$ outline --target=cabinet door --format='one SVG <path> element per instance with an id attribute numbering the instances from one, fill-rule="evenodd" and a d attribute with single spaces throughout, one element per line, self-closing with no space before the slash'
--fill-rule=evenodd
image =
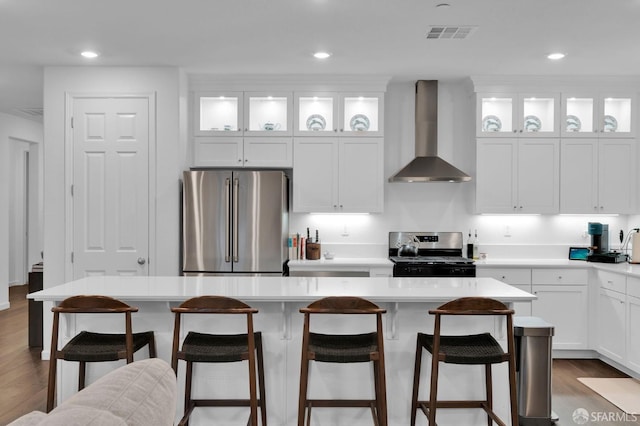
<path id="1" fill-rule="evenodd" d="M 600 137 L 613 138 L 629 138 L 635 136 L 635 123 L 636 119 L 635 110 L 635 97 L 627 94 L 613 93 L 604 92 L 600 94 L 598 108 L 598 123 L 596 127 L 599 131 Z"/>
<path id="2" fill-rule="evenodd" d="M 521 137 L 531 138 L 550 137 L 556 137 L 560 135 L 558 122 L 560 102 L 560 98 L 559 94 L 539 94 L 529 93 L 518 95 L 518 132 Z"/>
<path id="3" fill-rule="evenodd" d="M 599 213 L 634 213 L 636 209 L 637 175 L 636 141 L 632 139 L 599 139 L 599 166 L 598 170 L 599 176 Z"/>
<path id="4" fill-rule="evenodd" d="M 483 267 L 477 269 L 477 277 L 491 277 L 504 282 L 522 290 L 530 293 L 532 292 L 531 281 L 531 269 L 527 268 L 487 268 Z M 515 302 L 514 305 L 515 314 L 519 316 L 531 316 L 532 308 L 532 301 L 526 302 Z"/>
<path id="5" fill-rule="evenodd" d="M 340 125 L 338 129 L 341 136 L 356 136 L 361 137 L 384 136 L 383 120 L 384 114 L 384 93 L 353 93 L 344 93 L 340 95 L 340 110 L 339 115 L 340 121 Z"/>
<path id="6" fill-rule="evenodd" d="M 600 353 L 615 361 L 622 363 L 625 357 L 626 319 L 625 295 L 604 288 L 600 288 L 598 297 L 597 328 L 597 346 Z"/>
<path id="7" fill-rule="evenodd" d="M 281 136 L 292 135 L 292 125 L 291 114 L 293 102 L 293 96 L 291 92 L 248 92 L 244 94 L 244 131 L 245 135 L 259 136 Z"/>
<path id="8" fill-rule="evenodd" d="M 326 138 L 307 137 L 294 139 L 293 196 L 293 212 L 333 212 L 337 210 L 338 192 L 338 138 Z"/>
<path id="9" fill-rule="evenodd" d="M 533 292 L 538 298 L 532 302 L 532 315 L 543 319 L 554 326 L 553 349 L 560 350 L 587 349 L 587 338 L 588 334 L 587 321 L 587 286 L 539 285 L 533 284 Z"/>
<path id="10" fill-rule="evenodd" d="M 339 144 L 339 201 L 338 210 L 342 212 L 382 212 L 384 187 L 383 172 L 383 160 L 384 150 L 382 138 L 341 138 Z"/>
<path id="11" fill-rule="evenodd" d="M 194 136 L 215 136 L 228 137 L 232 134 L 238 136 L 242 136 L 243 122 L 243 96 L 242 92 L 197 92 L 194 96 Z"/>
<path id="12" fill-rule="evenodd" d="M 559 139 L 545 139 L 531 140 L 523 138 L 518 141 L 518 184 L 517 188 L 518 194 L 517 213 L 535 213 L 550 214 L 559 212 L 559 171 L 560 160 Z"/>
<path id="13" fill-rule="evenodd" d="M 516 204 L 516 183 L 517 139 L 496 139 L 488 138 L 478 140 L 477 151 L 476 207 L 478 213 L 514 213 Z"/>
<path id="14" fill-rule="evenodd" d="M 193 163 L 195 167 L 241 167 L 243 164 L 243 137 L 196 137 L 194 140 L 194 156 Z"/>
<path id="15" fill-rule="evenodd" d="M 561 145 L 560 209 L 561 213 L 577 213 L 581 214 L 598 212 L 598 139 L 576 139 L 574 140 L 562 140 Z"/>
<path id="16" fill-rule="evenodd" d="M 597 94 L 593 93 L 571 93 L 563 94 L 562 101 L 561 123 L 560 125 L 562 138 L 583 137 L 597 137 L 596 124 L 598 121 L 598 99 Z"/>
<path id="17" fill-rule="evenodd" d="M 640 329 L 637 324 L 640 324 L 640 297 L 627 296 L 627 313 L 626 326 L 627 334 L 626 338 L 627 346 L 627 365 L 635 371 L 640 373 Z M 639 281 L 636 285 L 640 285 Z"/>
<path id="18" fill-rule="evenodd" d="M 295 136 L 334 137 L 337 135 L 339 124 L 339 105 L 340 101 L 338 93 L 324 92 L 298 92 L 294 94 L 294 112 L 295 110 L 293 131 Z"/>
<path id="19" fill-rule="evenodd" d="M 506 93 L 478 93 L 476 96 L 477 103 L 476 107 L 477 119 L 476 117 L 477 128 L 476 133 L 478 137 L 513 137 L 517 130 L 517 106 L 517 95 Z"/>
<path id="20" fill-rule="evenodd" d="M 244 167 L 292 167 L 293 163 L 293 145 L 292 138 L 284 137 L 246 137 L 244 140 Z"/>

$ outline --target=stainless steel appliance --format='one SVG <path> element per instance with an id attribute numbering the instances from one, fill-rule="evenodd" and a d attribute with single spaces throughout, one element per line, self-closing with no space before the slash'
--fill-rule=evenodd
<path id="1" fill-rule="evenodd" d="M 182 270 L 185 275 L 232 273 L 257 274 L 282 274 L 287 260 L 288 212 L 288 180 L 283 171 L 195 170 L 183 172 L 182 253 Z"/>
<path id="2" fill-rule="evenodd" d="M 476 267 L 472 259 L 462 257 L 463 237 L 461 232 L 389 232 L 389 259 L 394 263 L 393 272 L 393 277 L 448 277 L 455 276 L 476 277 Z"/>

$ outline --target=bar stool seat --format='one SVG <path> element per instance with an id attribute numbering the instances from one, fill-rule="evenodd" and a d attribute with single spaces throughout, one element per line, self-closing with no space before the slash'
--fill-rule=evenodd
<path id="1" fill-rule="evenodd" d="M 410 425 L 415 426 L 417 410 L 421 410 L 427 417 L 429 426 L 436 426 L 436 410 L 443 408 L 481 408 L 487 413 L 487 425 L 491 426 L 494 422 L 501 426 L 507 425 L 493 410 L 492 364 L 508 362 L 508 374 L 511 426 L 518 426 L 517 404 L 515 374 L 515 347 L 512 316 L 515 312 L 502 303 L 494 299 L 478 297 L 468 297 L 454 300 L 428 312 L 435 316 L 434 334 L 417 333 Z M 454 400 L 442 401 L 437 399 L 439 362 L 452 364 L 471 365 L 484 365 L 485 375 L 485 400 Z M 507 343 L 506 352 L 490 332 L 465 335 L 441 335 L 442 316 L 461 316 L 502 316 L 506 318 L 505 324 Z M 428 351 L 432 356 L 431 379 L 429 400 L 418 400 L 419 390 L 422 350 Z"/>
<path id="2" fill-rule="evenodd" d="M 247 334 L 224 335 L 214 335 L 190 331 L 183 341 L 182 352 L 181 359 L 191 362 L 235 362 L 247 359 L 248 347 L 248 338 Z M 261 345 L 262 341 L 261 332 L 254 332 L 254 337 L 256 346 Z"/>
<path id="3" fill-rule="evenodd" d="M 304 426 L 306 413 L 306 425 L 310 424 L 312 407 L 361 407 L 370 409 L 375 425 L 387 426 L 387 415 L 384 352 L 382 329 L 382 314 L 387 311 L 369 301 L 358 297 L 327 297 L 316 301 L 305 308 L 299 309 L 304 316 L 300 385 L 298 416 L 298 426 Z M 308 399 L 307 394 L 309 375 L 309 361 L 333 363 L 354 363 L 373 362 L 373 370 L 375 399 Z M 361 315 L 372 314 L 376 315 L 376 331 L 367 333 L 353 334 L 325 334 L 310 331 L 310 316 L 317 314 L 357 314 Z"/>
<path id="4" fill-rule="evenodd" d="M 69 341 L 61 351 L 59 358 L 68 361 L 102 362 L 105 361 L 115 361 L 126 358 L 126 334 L 120 334 L 96 333 L 94 332 L 82 331 Z M 153 332 L 132 333 L 134 353 L 141 349 L 154 339 Z"/>

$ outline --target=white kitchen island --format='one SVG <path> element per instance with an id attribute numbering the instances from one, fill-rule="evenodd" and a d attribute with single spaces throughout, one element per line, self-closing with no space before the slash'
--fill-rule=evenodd
<path id="1" fill-rule="evenodd" d="M 298 309 L 321 297 L 346 295 L 364 297 L 386 308 L 385 323 L 385 347 L 389 425 L 408 425 L 416 335 L 417 331 L 432 332 L 433 322 L 428 310 L 455 298 L 471 296 L 491 297 L 509 304 L 532 300 L 536 296 L 491 278 L 431 278 L 219 276 L 215 277 L 89 277 L 30 294 L 30 299 L 55 303 L 73 295 L 96 294 L 111 296 L 139 307 L 139 312 L 133 315 L 134 331 L 154 330 L 160 358 L 170 361 L 173 318 L 170 308 L 189 298 L 202 295 L 222 295 L 240 299 L 260 310 L 255 319 L 256 329 L 263 333 L 269 425 L 288 426 L 296 424 L 300 363 L 302 319 Z M 330 394 L 340 397 L 370 398 L 372 394 L 372 377 L 370 364 L 352 364 L 346 365 L 311 363 L 309 397 L 324 397 Z M 194 398 L 200 395 L 220 395 L 244 397 L 248 394 L 246 363 L 199 365 L 195 368 Z M 442 399 L 483 397 L 483 367 L 444 365 L 441 370 L 439 395 Z M 312 425 L 371 425 L 371 415 L 367 409 L 317 409 L 312 411 Z M 93 315 L 79 316 L 74 320 L 61 322 L 63 339 L 67 339 L 82 329 L 109 331 L 122 331 L 121 317 Z M 245 425 L 249 411 L 239 408 L 199 408 L 193 413 L 191 424 Z M 240 332 L 245 321 L 204 315 L 193 315 L 182 323 L 185 330 Z M 440 410 L 438 416 L 440 424 L 475 425 L 487 422 L 482 410 Z M 456 318 L 443 325 L 443 333 L 463 333 L 500 330 L 503 324 L 486 318 L 460 324 Z M 494 398 L 496 411 L 506 419 L 508 410 L 508 391 L 505 365 L 494 366 Z M 313 323 L 318 331 L 355 332 L 345 324 L 366 325 L 366 330 L 373 326 L 373 319 L 349 316 L 349 322 L 343 318 L 327 317 Z M 59 368 L 59 402 L 76 391 L 77 363 L 61 361 Z M 87 383 L 115 367 L 117 363 L 87 364 Z M 176 418 L 181 418 L 184 365 L 179 364 L 179 391 Z M 429 364 L 424 362 L 421 397 L 426 399 Z M 137 354 L 136 359 L 147 357 L 144 349 Z"/>

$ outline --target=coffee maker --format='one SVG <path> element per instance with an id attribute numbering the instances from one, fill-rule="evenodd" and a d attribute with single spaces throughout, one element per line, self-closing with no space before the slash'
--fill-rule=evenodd
<path id="1" fill-rule="evenodd" d="M 608 225 L 595 222 L 588 222 L 588 233 L 591 237 L 590 253 L 587 257 L 587 261 L 593 262 L 612 263 L 617 263 L 626 261 L 626 255 L 619 252 L 613 252 L 609 251 L 609 234 Z"/>

